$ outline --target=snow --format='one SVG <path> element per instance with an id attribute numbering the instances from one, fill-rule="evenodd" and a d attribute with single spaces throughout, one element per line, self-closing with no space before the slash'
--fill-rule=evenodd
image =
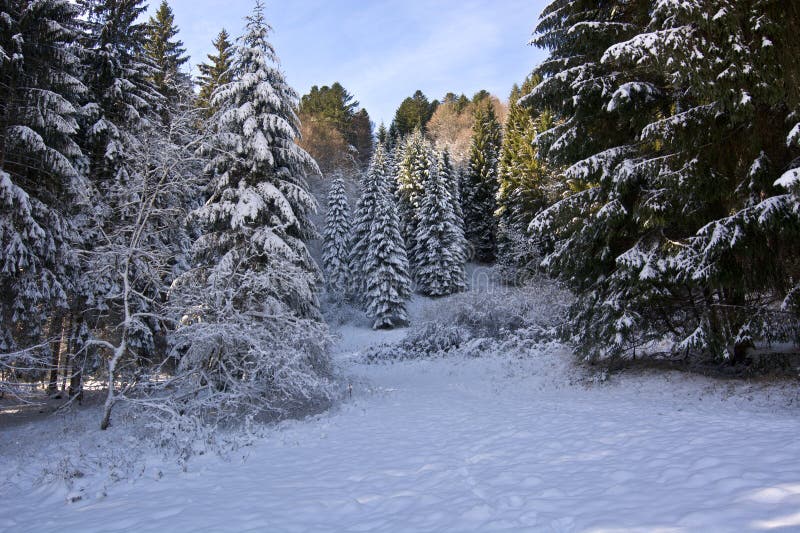
<path id="1" fill-rule="evenodd" d="M 787 189 L 791 189 L 800 182 L 800 168 L 796 168 L 788 171 L 783 174 L 779 179 L 775 181 L 774 185 L 783 187 Z"/>
<path id="2" fill-rule="evenodd" d="M 400 341 L 406 331 L 375 332 L 353 324 L 340 327 L 336 358 L 353 388 L 352 398 L 330 412 L 304 420 L 283 423 L 247 447 L 232 451 L 226 459 L 212 454 L 191 458 L 184 472 L 175 464 L 153 456 L 141 465 L 141 474 L 103 488 L 98 475 L 89 473 L 70 489 L 58 483 L 35 483 L 29 454 L 11 453 L 15 443 L 46 434 L 41 424 L 4 428 L 0 474 L 7 481 L 0 489 L 0 531 L 164 531 L 216 530 L 235 531 L 655 531 L 761 531 L 800 528 L 800 457 L 796 383 L 778 384 L 727 382 L 670 372 L 595 376 L 573 366 L 571 353 L 558 343 L 543 343 L 532 353 L 490 355 L 480 358 L 453 357 L 367 365 L 358 354 L 376 343 Z M 409 305 L 411 321 L 420 320 L 431 300 L 416 296 Z"/>

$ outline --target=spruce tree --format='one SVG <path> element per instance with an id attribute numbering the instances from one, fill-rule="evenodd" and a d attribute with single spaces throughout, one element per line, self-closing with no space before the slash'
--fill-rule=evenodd
<path id="1" fill-rule="evenodd" d="M 498 166 L 497 214 L 502 232 L 524 232 L 534 216 L 548 204 L 550 195 L 547 189 L 547 171 L 537 154 L 536 143 L 536 132 L 549 129 L 552 123 L 547 113 L 540 113 L 531 107 L 521 104 L 520 97 L 529 93 L 542 80 L 538 77 L 528 77 L 520 88 L 515 85 L 509 97 L 509 107 Z"/>
<path id="2" fill-rule="evenodd" d="M 792 195 L 792 176 L 798 154 L 791 128 L 799 98 L 783 81 L 796 75 L 797 65 L 787 60 L 798 48 L 798 37 L 789 30 L 800 15 L 796 7 L 784 9 L 770 2 L 733 2 L 653 3 L 641 1 L 599 7 L 593 2 L 553 2 L 544 12 L 536 39 L 553 53 L 538 71 L 545 77 L 527 99 L 535 106 L 554 110 L 559 122 L 538 137 L 538 147 L 551 164 L 564 165 L 570 194 L 536 217 L 531 227 L 538 236 L 555 241 L 544 262 L 579 294 L 564 332 L 586 357 L 633 356 L 639 346 L 669 341 L 675 354 L 743 360 L 752 345 L 796 338 L 797 316 L 791 304 L 797 263 L 785 254 L 800 233 Z"/>
<path id="3" fill-rule="evenodd" d="M 453 208 L 453 204 L 448 187 L 450 178 L 445 157 L 441 155 L 437 159 L 437 164 L 433 166 L 424 185 L 424 191 L 418 213 L 419 222 L 415 241 L 417 248 L 415 255 L 418 261 L 415 277 L 417 288 L 421 293 L 431 296 L 444 296 L 464 287 L 464 271 L 463 254 L 460 241 L 461 233 Z"/>
<path id="4" fill-rule="evenodd" d="M 180 70 L 189 61 L 182 41 L 176 39 L 179 30 L 174 21 L 174 13 L 166 0 L 162 0 L 154 16 L 150 17 L 148 24 L 148 36 L 145 47 L 145 52 L 155 67 L 151 81 L 159 92 L 167 98 L 167 105 L 174 104 L 182 93 L 188 92 L 191 84 L 190 78 Z"/>
<path id="5" fill-rule="evenodd" d="M 360 187 L 361 191 L 353 216 L 353 222 L 349 239 L 349 267 L 351 275 L 348 291 L 356 302 L 364 302 L 366 291 L 366 276 L 367 262 L 369 257 L 374 220 L 376 218 L 381 195 L 384 190 L 388 191 L 392 177 L 387 174 L 388 169 L 386 153 L 382 145 L 379 145 L 367 170 L 362 176 Z"/>
<path id="6" fill-rule="evenodd" d="M 460 177 L 459 171 L 453 167 L 448 150 L 443 150 L 437 154 L 436 166 L 439 176 L 449 197 L 450 205 L 449 213 L 451 217 L 450 229 L 451 233 L 448 237 L 448 244 L 458 265 L 452 272 L 450 284 L 450 293 L 460 292 L 466 289 L 466 273 L 465 268 L 469 253 L 468 246 L 465 235 L 463 213 L 461 204 Z"/>
<path id="7" fill-rule="evenodd" d="M 79 139 L 86 157 L 84 164 L 91 187 L 91 210 L 83 228 L 84 247 L 80 296 L 93 311 L 90 319 L 105 326 L 116 326 L 117 318 L 121 313 L 122 282 L 118 265 L 126 256 L 125 250 L 130 244 L 130 230 L 140 213 L 141 191 L 145 188 L 142 161 L 144 143 L 153 133 L 153 125 L 159 122 L 156 111 L 164 106 L 164 98 L 153 85 L 154 67 L 144 51 L 149 28 L 139 21 L 145 7 L 140 0 L 83 0 L 82 5 L 85 30 L 82 36 L 84 48 L 84 82 L 88 88 Z M 146 313 L 161 297 L 159 284 L 154 284 L 147 263 L 139 263 L 137 291 L 136 312 Z M 153 330 L 158 325 L 139 320 L 127 344 L 142 356 L 151 355 L 155 350 Z"/>
<path id="8" fill-rule="evenodd" d="M 494 215 L 496 208 L 495 198 L 497 193 L 497 170 L 501 141 L 501 129 L 492 106 L 488 102 L 476 108 L 468 171 L 465 176 L 462 197 L 465 235 L 472 248 L 474 259 L 481 262 L 492 262 L 496 254 L 497 229 Z"/>
<path id="9" fill-rule="evenodd" d="M 304 242 L 317 234 L 309 217 L 316 206 L 305 181 L 306 171 L 318 171 L 312 158 L 296 144 L 299 132 L 295 108 L 298 97 L 276 65 L 278 60 L 273 47 L 267 39 L 270 28 L 264 18 L 262 2 L 257 1 L 252 14 L 247 17 L 246 33 L 241 39 L 233 67 L 233 81 L 219 87 L 212 96 L 212 104 L 220 109 L 212 119 L 216 132 L 212 148 L 213 158 L 208 170 L 214 172 L 209 201 L 194 214 L 204 229 L 202 237 L 195 243 L 194 254 L 200 276 L 209 292 L 219 291 L 234 278 L 240 280 L 233 297 L 224 296 L 238 312 L 262 312 L 273 306 L 299 317 L 318 318 L 316 291 L 319 274 Z"/>
<path id="10" fill-rule="evenodd" d="M 247 20 L 245 35 L 240 38 L 233 67 L 232 81 L 219 87 L 212 96 L 212 105 L 218 110 L 211 119 L 212 140 L 206 148 L 212 157 L 206 171 L 212 175 L 206 203 L 192 215 L 204 230 L 193 246 L 193 268 L 175 281 L 171 293 L 178 317 L 187 317 L 171 336 L 172 356 L 178 359 L 175 390 L 166 392 L 193 416 L 218 421 L 239 417 L 267 416 L 272 419 L 327 404 L 331 398 L 327 327 L 321 322 L 316 293 L 321 276 L 304 243 L 317 235 L 309 216 L 316 206 L 305 182 L 306 172 L 319 172 L 314 160 L 296 144 L 300 125 L 296 114 L 297 96 L 277 66 L 278 58 L 268 39 L 269 30 L 260 0 Z"/>
<path id="11" fill-rule="evenodd" d="M 422 196 L 424 184 L 428 177 L 431 166 L 431 147 L 418 128 L 407 137 L 395 159 L 396 168 L 396 191 L 401 230 L 406 246 L 410 267 L 412 272 L 416 271 L 417 262 L 415 254 L 416 246 L 416 236 L 418 223 L 417 214 Z"/>
<path id="12" fill-rule="evenodd" d="M 376 197 L 364 263 L 361 274 L 364 280 L 366 311 L 369 318 L 373 320 L 373 329 L 396 327 L 406 324 L 408 320 L 405 304 L 410 296 L 410 284 L 406 251 L 400 231 L 394 196 L 388 191 L 386 161 L 383 149 L 379 146 L 374 155 L 368 173 L 372 175 L 371 183 L 376 188 Z"/>
<path id="13" fill-rule="evenodd" d="M 798 314 L 792 312 L 792 289 L 800 272 L 792 250 L 797 247 L 800 221 L 780 184 L 786 172 L 797 166 L 798 148 L 791 135 L 800 99 L 792 80 L 800 70 L 791 58 L 800 48 L 800 39 L 792 29 L 800 19 L 800 7 L 767 2 L 704 1 L 682 7 L 665 3 L 653 7 L 647 34 L 607 49 L 602 61 L 625 71 L 643 71 L 654 79 L 662 72 L 670 83 L 670 107 L 643 127 L 639 136 L 644 148 L 641 155 L 647 182 L 639 204 L 648 235 L 622 256 L 619 268 L 629 280 L 647 278 L 653 288 L 632 300 L 638 309 L 659 305 L 664 319 L 641 312 L 654 335 L 669 335 L 676 341 L 676 351 L 744 362 L 748 350 L 756 345 L 796 340 Z M 608 108 L 622 107 L 639 86 L 628 84 L 617 89 L 619 103 L 613 99 Z M 674 35 L 680 35 L 681 45 L 676 47 Z"/>
<path id="14" fill-rule="evenodd" d="M 538 270 L 539 254 L 528 231 L 528 226 L 535 216 L 559 197 L 563 190 L 561 182 L 537 154 L 536 137 L 538 132 L 547 130 L 553 125 L 549 112 L 541 112 L 520 102 L 521 97 L 529 93 L 542 79 L 537 76 L 529 76 L 520 88 L 515 85 L 510 95 L 510 101 L 498 167 L 498 185 L 496 214 L 498 226 L 498 261 L 510 276 L 517 280 L 520 274 L 526 274 Z M 543 243 L 539 243 L 541 251 L 547 247 Z"/>
<path id="15" fill-rule="evenodd" d="M 343 176 L 339 173 L 332 178 L 328 196 L 328 208 L 324 233 L 323 254 L 322 258 L 328 290 L 335 295 L 343 295 L 347 290 L 350 278 L 349 259 L 349 240 L 351 223 L 350 212 Z"/>
<path id="16" fill-rule="evenodd" d="M 640 291 L 615 277 L 617 258 L 641 237 L 635 207 L 640 189 L 640 168 L 635 162 L 638 134 L 654 113 L 658 113 L 664 96 L 658 88 L 667 85 L 657 80 L 637 82 L 634 76 L 602 61 L 605 51 L 611 46 L 628 40 L 647 27 L 649 1 L 639 0 L 625 4 L 597 4 L 588 0 L 575 2 L 557 0 L 545 8 L 533 43 L 549 49 L 551 56 L 534 72 L 543 78 L 524 102 L 540 109 L 552 109 L 557 119 L 551 128 L 537 135 L 537 149 L 550 165 L 567 168 L 562 179 L 570 185 L 569 194 L 535 217 L 530 227 L 536 239 L 554 243 L 542 262 L 551 272 L 566 282 L 580 295 L 570 312 L 570 321 L 563 328 L 564 337 L 576 344 L 581 355 L 591 358 L 617 355 L 633 351 L 639 343 L 638 332 L 645 330 L 637 310 L 626 302 L 630 290 Z M 629 100 L 623 102 L 614 89 L 632 82 Z M 609 108 L 612 100 L 624 105 Z"/>
<path id="17" fill-rule="evenodd" d="M 200 77 L 198 77 L 199 89 L 197 104 L 210 117 L 215 110 L 211 103 L 211 96 L 217 88 L 232 81 L 231 70 L 233 62 L 234 48 L 229 39 L 227 31 L 223 28 L 219 33 L 213 43 L 215 54 L 207 54 L 208 62 L 199 64 Z"/>
<path id="18" fill-rule="evenodd" d="M 82 200 L 87 186 L 75 166 L 82 152 L 73 140 L 77 130 L 77 103 L 86 89 L 78 80 L 78 50 L 75 46 L 78 21 L 76 7 L 66 0 L 48 0 L 36 2 L 6 2 L 0 5 L 0 207 L 0 295 L 0 352 L 10 351 L 37 341 L 47 318 L 66 306 L 75 281 L 77 261 L 74 248 L 76 237 L 75 213 Z"/>

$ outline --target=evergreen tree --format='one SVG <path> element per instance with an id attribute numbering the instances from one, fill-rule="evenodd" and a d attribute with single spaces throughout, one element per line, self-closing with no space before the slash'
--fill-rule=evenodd
<path id="1" fill-rule="evenodd" d="M 534 216 L 559 198 L 562 187 L 561 181 L 546 166 L 537 153 L 536 138 L 538 132 L 547 130 L 553 125 L 549 112 L 540 112 L 520 102 L 520 98 L 530 92 L 542 79 L 537 76 L 527 77 L 521 88 L 515 85 L 509 99 L 510 103 L 504 133 L 498 168 L 497 216 L 498 228 L 498 261 L 514 279 L 520 274 L 538 270 L 539 256 L 528 231 L 528 227 Z M 544 250 L 544 243 L 540 243 L 540 248 Z"/>
<path id="2" fill-rule="evenodd" d="M 336 82 L 330 86 L 313 86 L 310 92 L 301 98 L 299 110 L 302 115 L 333 129 L 344 137 L 350 151 L 347 155 L 349 159 L 355 163 L 356 168 L 365 169 L 370 160 L 373 142 L 372 135 L 372 124 L 366 109 L 358 109 L 359 103 L 340 83 Z"/>
<path id="3" fill-rule="evenodd" d="M 497 192 L 497 168 L 501 143 L 501 128 L 491 105 L 481 105 L 476 109 L 470 153 L 469 166 L 464 181 L 462 196 L 465 235 L 472 247 L 475 259 L 482 262 L 489 262 L 495 259 L 496 252 L 496 222 L 494 216 L 496 205 L 495 199 Z"/>
<path id="4" fill-rule="evenodd" d="M 143 142 L 153 134 L 155 111 L 163 106 L 165 98 L 153 87 L 154 67 L 146 57 L 147 25 L 137 22 L 146 8 L 140 0 L 84 0 L 82 4 L 86 29 L 83 35 L 84 47 L 84 81 L 88 89 L 79 139 L 86 157 L 84 163 L 91 186 L 91 211 L 83 230 L 84 244 L 80 297 L 92 312 L 91 320 L 106 327 L 116 326 L 121 309 L 122 282 L 118 266 L 130 242 L 130 229 L 141 212 L 140 206 L 145 177 L 142 173 Z M 160 284 L 153 284 L 147 264 L 139 263 L 137 274 L 130 276 L 138 279 L 136 312 L 146 313 L 160 296 Z M 143 320 L 126 344 L 141 356 L 152 354 L 155 349 L 152 323 L 146 326 Z"/>
<path id="5" fill-rule="evenodd" d="M 405 303 L 410 296 L 410 282 L 405 248 L 400 231 L 394 196 L 388 191 L 386 161 L 383 149 L 379 145 L 374 155 L 368 173 L 372 175 L 371 183 L 374 187 L 376 199 L 370 227 L 370 233 L 367 238 L 366 254 L 361 274 L 364 280 L 366 310 L 367 316 L 373 320 L 373 329 L 390 328 L 405 324 L 408 320 Z"/>
<path id="6" fill-rule="evenodd" d="M 415 275 L 415 280 L 419 291 L 430 296 L 444 296 L 464 287 L 464 267 L 462 246 L 460 240 L 464 238 L 453 210 L 453 203 L 448 186 L 450 179 L 446 156 L 440 155 L 437 159 L 437 164 L 432 167 L 424 185 L 424 190 L 418 213 L 418 222 L 416 238 L 416 255 L 418 263 Z"/>
<path id="7" fill-rule="evenodd" d="M 3 251 L 0 269 L 0 353 L 38 341 L 47 318 L 66 306 L 69 293 L 73 290 L 76 272 L 74 215 L 78 203 L 83 201 L 86 186 L 75 166 L 82 152 L 73 139 L 78 127 L 76 106 L 85 89 L 78 79 L 78 61 L 74 44 L 77 33 L 77 14 L 75 6 L 66 0 L 45 0 L 37 2 L 3 2 L 0 6 L 0 207 L 0 247 Z"/>
<path id="8" fill-rule="evenodd" d="M 416 271 L 417 263 L 415 254 L 416 246 L 416 238 L 418 222 L 417 215 L 426 181 L 431 167 L 431 147 L 419 128 L 406 138 L 395 160 L 397 166 L 396 183 L 396 193 L 398 200 L 398 209 L 401 230 L 406 246 L 407 253 L 412 272 Z"/>
<path id="9" fill-rule="evenodd" d="M 198 107 L 205 110 L 207 115 L 211 116 L 216 110 L 211 104 L 211 96 L 217 88 L 232 81 L 231 70 L 233 63 L 234 47 L 230 41 L 227 31 L 223 28 L 219 33 L 213 43 L 216 54 L 207 54 L 208 63 L 202 63 L 197 66 L 201 75 L 197 78 L 200 86 L 197 102 Z"/>
<path id="10" fill-rule="evenodd" d="M 437 171 L 449 198 L 450 206 L 449 212 L 451 219 L 450 227 L 451 233 L 447 238 L 447 242 L 452 254 L 456 261 L 457 267 L 453 270 L 450 282 L 450 293 L 460 292 L 466 289 L 466 278 L 465 265 L 469 258 L 468 244 L 465 237 L 463 213 L 461 204 L 460 175 L 458 170 L 453 167 L 448 151 L 444 150 L 438 153 L 436 164 Z"/>
<path id="11" fill-rule="evenodd" d="M 537 42 L 551 49 L 551 58 L 538 69 L 544 78 L 527 99 L 536 107 L 553 109 L 559 121 L 538 138 L 539 148 L 551 164 L 563 165 L 571 193 L 535 218 L 532 230 L 555 241 L 544 262 L 579 294 L 565 333 L 586 357 L 632 356 L 640 345 L 669 340 L 675 353 L 741 359 L 755 343 L 796 338 L 797 315 L 792 313 L 792 288 L 797 277 L 797 263 L 781 252 L 797 240 L 798 222 L 791 198 L 780 186 L 789 184 L 798 153 L 789 130 L 798 100 L 796 92 L 780 81 L 796 75 L 796 64 L 784 60 L 798 50 L 798 37 L 787 30 L 798 17 L 797 7 L 784 10 L 773 3 L 701 1 L 681 4 L 641 1 L 599 7 L 593 2 L 553 2 L 542 15 Z"/>
<path id="12" fill-rule="evenodd" d="M 388 169 L 386 153 L 382 145 L 378 145 L 375 152 L 371 163 L 361 180 L 361 193 L 356 204 L 351 232 L 349 240 L 349 265 L 351 276 L 349 287 L 349 292 L 356 301 L 363 302 L 366 294 L 367 264 L 369 257 L 374 221 L 377 216 L 381 196 L 384 190 L 389 190 L 391 176 L 387 174 Z"/>
<path id="13" fill-rule="evenodd" d="M 328 210 L 326 216 L 326 224 L 324 232 L 323 263 L 329 291 L 338 295 L 344 294 L 347 290 L 350 277 L 348 240 L 350 233 L 350 211 L 342 174 L 336 174 L 331 181 L 328 197 Z"/>
<path id="14" fill-rule="evenodd" d="M 150 17 L 148 24 L 148 36 L 145 46 L 145 51 L 155 67 L 151 81 L 159 92 L 167 98 L 167 105 L 175 103 L 181 93 L 189 92 L 191 80 L 181 69 L 188 61 L 188 57 L 182 41 L 176 39 L 179 30 L 175 24 L 173 11 L 166 0 L 162 0 L 154 16 Z"/>
<path id="15" fill-rule="evenodd" d="M 216 132 L 212 148 L 214 157 L 208 169 L 215 172 L 210 188 L 211 199 L 194 214 L 204 228 L 203 236 L 195 243 L 194 254 L 198 268 L 195 272 L 210 293 L 217 293 L 234 280 L 238 280 L 234 295 L 223 296 L 238 312 L 280 312 L 302 317 L 318 318 L 318 306 L 315 293 L 319 275 L 304 241 L 317 235 L 308 215 L 317 207 L 308 190 L 305 179 L 306 169 L 318 171 L 312 158 L 294 143 L 299 134 L 295 108 L 297 97 L 276 65 L 278 59 L 272 46 L 267 39 L 270 28 L 265 21 L 262 2 L 257 1 L 252 14 L 247 17 L 247 26 L 234 62 L 234 80 L 217 88 L 211 103 L 220 110 L 213 116 Z M 222 309 L 213 309 L 218 318 Z"/>
<path id="16" fill-rule="evenodd" d="M 547 189 L 547 172 L 541 160 L 537 157 L 536 138 L 537 131 L 549 130 L 552 122 L 547 113 L 539 113 L 531 107 L 520 103 L 520 97 L 529 93 L 542 79 L 538 77 L 528 77 L 520 88 L 515 85 L 509 98 L 510 102 L 498 167 L 497 215 L 501 226 L 501 232 L 525 232 L 531 220 L 537 213 L 547 206 L 552 195 Z"/>
<path id="17" fill-rule="evenodd" d="M 418 129 L 424 132 L 427 124 L 438 106 L 438 101 L 429 102 L 427 98 L 422 91 L 417 90 L 414 95 L 405 99 L 401 104 L 397 110 L 393 121 L 390 127 L 390 134 L 397 138 L 401 138 L 412 133 Z"/>

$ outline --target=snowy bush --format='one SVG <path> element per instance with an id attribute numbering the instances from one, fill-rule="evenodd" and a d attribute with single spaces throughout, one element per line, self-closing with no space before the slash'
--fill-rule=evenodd
<path id="1" fill-rule="evenodd" d="M 542 279 L 538 279 L 518 288 L 492 287 L 486 292 L 474 291 L 456 295 L 435 302 L 429 309 L 421 323 L 412 327 L 404 339 L 396 345 L 378 347 L 367 353 L 367 359 L 371 361 L 394 360 L 438 356 L 456 352 L 466 355 L 478 356 L 507 349 L 524 350 L 542 342 L 552 341 L 556 338 L 557 327 L 562 321 L 571 300 L 570 295 L 553 283 Z"/>
<path id="2" fill-rule="evenodd" d="M 172 408 L 182 416 L 193 416 L 207 423 L 229 425 L 229 420 L 273 420 L 315 412 L 326 408 L 334 398 L 333 375 L 327 354 L 329 339 L 326 327 L 318 322 L 304 319 L 282 319 L 258 321 L 241 316 L 222 321 L 199 322 L 181 327 L 172 335 L 173 354 L 179 361 L 175 376 L 164 390 L 169 390 Z"/>

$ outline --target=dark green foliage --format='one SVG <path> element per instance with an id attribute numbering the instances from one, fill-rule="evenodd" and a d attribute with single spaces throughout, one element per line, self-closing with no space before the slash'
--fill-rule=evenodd
<path id="1" fill-rule="evenodd" d="M 556 123 L 537 137 L 538 147 L 550 165 L 564 166 L 568 195 L 537 216 L 531 227 L 539 238 L 553 244 L 543 263 L 579 294 L 564 332 L 586 357 L 629 356 L 667 340 L 674 353 L 740 359 L 756 343 L 797 340 L 797 314 L 793 315 L 792 296 L 799 271 L 793 252 L 800 230 L 796 198 L 777 185 L 794 186 L 790 174 L 799 154 L 789 132 L 798 120 L 797 67 L 798 35 L 787 28 L 796 27 L 799 8 L 768 1 L 608 2 L 557 0 L 544 10 L 534 42 L 551 50 L 551 57 L 536 71 L 544 77 L 524 103 L 555 112 Z"/>
<path id="2" fill-rule="evenodd" d="M 357 167 L 362 169 L 366 167 L 370 160 L 373 148 L 372 125 L 369 115 L 365 109 L 359 109 L 359 103 L 340 83 L 336 82 L 329 86 L 313 86 L 308 94 L 302 96 L 299 108 L 300 113 L 308 119 L 324 122 L 342 135 L 347 143 L 355 149 Z"/>
<path id="3" fill-rule="evenodd" d="M 398 108 L 390 128 L 390 134 L 396 138 L 403 137 L 414 132 L 417 128 L 424 132 L 427 124 L 436 109 L 438 105 L 437 101 L 429 102 L 426 96 L 418 89 L 414 95 L 405 99 Z"/>
<path id="4" fill-rule="evenodd" d="M 151 80 L 159 92 L 167 98 L 167 103 L 174 103 L 180 94 L 190 88 L 191 80 L 181 69 L 189 60 L 182 42 L 176 38 L 179 30 L 174 21 L 174 14 L 166 0 L 162 1 L 154 17 L 150 17 L 148 24 L 148 36 L 145 46 L 145 52 L 154 65 L 155 69 Z"/>
<path id="5" fill-rule="evenodd" d="M 78 79 L 78 62 L 74 45 L 78 24 L 76 7 L 65 0 L 30 2 L 5 0 L 0 3 L 0 207 L 0 335 L 0 353 L 36 340 L 45 321 L 55 310 L 66 306 L 69 294 L 74 288 L 77 260 L 74 249 L 75 227 L 72 217 L 86 185 L 75 166 L 82 153 L 74 140 L 77 129 L 77 104 L 85 89 Z"/>
<path id="6" fill-rule="evenodd" d="M 497 172 L 502 138 L 500 125 L 497 120 L 493 107 L 487 102 L 476 109 L 470 153 L 469 166 L 464 177 L 462 193 L 462 202 L 464 217 L 464 231 L 473 253 L 473 259 L 482 262 L 489 262 L 495 259 L 497 243 L 497 230 L 495 217 L 497 186 Z"/>
<path id="7" fill-rule="evenodd" d="M 232 81 L 232 69 L 234 49 L 226 30 L 222 29 L 213 43 L 215 54 L 207 54 L 208 62 L 199 64 L 198 68 L 200 72 L 198 79 L 200 88 L 197 100 L 197 106 L 205 110 L 206 116 L 211 116 L 216 109 L 211 103 L 211 96 L 217 88 Z"/>

